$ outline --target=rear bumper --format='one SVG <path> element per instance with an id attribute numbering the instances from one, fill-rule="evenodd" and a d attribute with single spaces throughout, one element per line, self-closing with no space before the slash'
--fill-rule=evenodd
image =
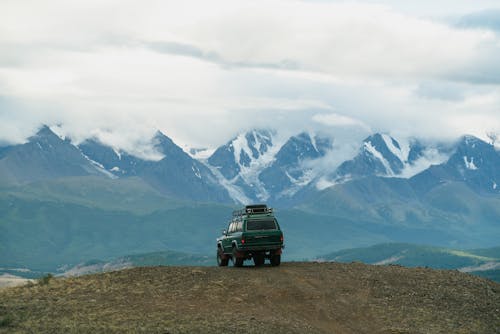
<path id="1" fill-rule="evenodd" d="M 267 251 L 281 249 L 285 248 L 285 245 L 281 244 L 268 244 L 264 245 L 238 245 L 237 250 L 241 252 L 263 251 Z"/>

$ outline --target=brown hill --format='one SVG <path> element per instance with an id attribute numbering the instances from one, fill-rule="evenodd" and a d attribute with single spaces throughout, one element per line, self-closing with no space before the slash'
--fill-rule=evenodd
<path id="1" fill-rule="evenodd" d="M 233 333 L 473 333 L 500 333 L 500 284 L 455 271 L 441 271 L 422 268 L 405 268 L 397 266 L 373 266 L 356 263 L 351 264 L 329 263 L 285 263 L 280 267 L 243 268 L 191 267 L 158 267 L 138 268 L 66 279 L 52 279 L 48 283 L 0 290 L 0 333 Z"/>

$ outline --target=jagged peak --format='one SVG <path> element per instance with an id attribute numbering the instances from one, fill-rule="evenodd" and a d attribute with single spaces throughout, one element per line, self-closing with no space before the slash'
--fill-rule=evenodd
<path id="1" fill-rule="evenodd" d="M 458 141 L 459 145 L 462 144 L 469 146 L 475 144 L 479 143 L 488 145 L 492 145 L 473 135 L 467 134 L 460 137 L 460 139 Z"/>
<path id="2" fill-rule="evenodd" d="M 51 128 L 47 125 L 43 124 L 37 131 L 34 137 L 39 137 L 54 136 L 58 138 L 60 138 L 55 132 L 51 130 Z"/>
<path id="3" fill-rule="evenodd" d="M 59 135 L 55 132 L 48 126 L 44 124 L 40 127 L 34 135 L 28 138 L 28 142 L 49 142 L 53 144 L 53 143 L 60 142 L 66 142 L 70 143 L 70 139 L 66 139 Z"/>
<path id="4" fill-rule="evenodd" d="M 363 140 L 363 142 L 379 141 L 383 141 L 383 135 L 386 135 L 392 138 L 389 134 L 385 133 L 382 133 L 378 132 L 370 135 Z"/>

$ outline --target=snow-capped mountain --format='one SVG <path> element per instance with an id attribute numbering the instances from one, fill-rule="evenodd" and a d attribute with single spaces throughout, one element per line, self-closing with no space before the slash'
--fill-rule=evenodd
<path id="1" fill-rule="evenodd" d="M 51 131 L 49 127 L 43 125 L 34 136 L 30 137 L 26 143 L 2 148 L 0 158 L 0 183 L 13 184 L 19 184 L 51 178 L 71 176 L 96 175 L 100 175 L 108 173 L 103 168 L 86 157 L 68 140 L 61 138 Z"/>
<path id="2" fill-rule="evenodd" d="M 84 155 L 93 161 L 97 162 L 105 169 L 111 173 L 119 177 L 122 176 L 130 176 L 137 175 L 137 170 L 141 168 L 143 161 L 140 159 L 127 153 L 103 144 L 94 138 L 90 138 L 79 144 L 78 147 Z"/>
<path id="3" fill-rule="evenodd" d="M 151 148 L 155 153 L 156 160 L 148 160 L 102 143 L 97 138 L 90 138 L 76 146 L 70 140 L 59 137 L 49 128 L 44 126 L 24 144 L 0 148 L 0 184 L 17 184 L 63 177 L 95 175 L 111 178 L 137 177 L 162 193 L 177 198 L 204 201 L 248 203 L 266 201 L 275 204 L 291 205 L 336 185 L 371 177 L 406 179 L 416 193 L 424 193 L 445 182 L 460 182 L 477 193 L 496 194 L 500 193 L 500 155 L 494 146 L 472 136 L 465 136 L 453 145 L 431 144 L 416 140 L 399 140 L 386 134 L 373 134 L 361 142 L 357 153 L 352 159 L 332 165 L 331 159 L 337 152 L 334 146 L 334 137 L 305 132 L 290 137 L 284 140 L 274 130 L 252 130 L 235 136 L 232 140 L 215 150 L 209 158 L 196 160 L 160 131 L 151 140 Z"/>
<path id="4" fill-rule="evenodd" d="M 283 143 L 277 140 L 276 131 L 264 130 L 253 130 L 246 133 L 240 134 L 224 145 L 218 148 L 207 161 L 214 174 L 218 175 L 221 182 L 237 200 L 244 203 L 256 201 L 265 201 L 279 198 L 285 196 L 291 196 L 299 189 L 307 185 L 314 177 L 312 170 L 308 163 L 325 155 L 331 147 L 332 139 L 304 132 L 290 138 Z"/>
<path id="5" fill-rule="evenodd" d="M 442 176 L 424 176 L 430 173 L 440 175 L 444 173 L 447 179 L 464 180 L 472 188 L 493 191 L 500 189 L 497 175 L 500 171 L 497 161 L 498 153 L 493 146 L 484 142 L 477 138 L 469 136 L 454 144 L 426 143 L 414 138 L 407 140 L 397 139 L 387 134 L 376 133 L 363 140 L 356 156 L 330 168 L 315 168 L 319 164 L 325 165 L 325 157 L 336 153 L 333 144 L 333 138 L 304 132 L 291 137 L 281 145 L 275 141 L 275 132 L 254 130 L 239 135 L 216 151 L 206 162 L 234 200 L 244 203 L 259 201 L 268 201 L 282 203 L 294 203 L 325 189 L 343 183 L 368 177 L 378 177 L 399 178 L 418 181 L 420 187 L 441 182 Z"/>
<path id="6" fill-rule="evenodd" d="M 442 145 L 426 146 L 416 139 L 412 139 L 405 141 L 401 140 L 399 141 L 389 135 L 377 133 L 366 138 L 359 149 L 358 153 L 353 159 L 345 161 L 334 171 L 328 175 L 323 176 L 317 184 L 318 188 L 323 189 L 333 185 L 351 180 L 369 176 L 395 177 L 408 178 L 424 170 L 433 164 L 438 164 L 444 162 L 449 156 L 448 148 Z"/>
<path id="7" fill-rule="evenodd" d="M 144 161 L 142 170 L 138 171 L 138 175 L 148 183 L 162 192 L 170 195 L 174 197 L 181 195 L 182 198 L 187 198 L 197 200 L 210 200 L 220 202 L 232 202 L 231 198 L 228 193 L 220 184 L 217 179 L 205 165 L 194 159 L 185 152 L 168 137 L 161 132 L 157 132 L 153 139 L 154 148 L 164 157 L 158 161 Z"/>
<path id="8" fill-rule="evenodd" d="M 218 148 L 207 160 L 208 164 L 216 168 L 220 171 L 221 175 L 227 180 L 231 180 L 242 174 L 246 175 L 254 173 L 254 171 L 260 169 L 263 165 L 267 164 L 272 156 L 272 148 L 275 147 L 274 142 L 274 138 L 275 132 L 268 130 L 253 130 L 246 133 L 240 134 L 224 145 Z"/>
<path id="9" fill-rule="evenodd" d="M 163 194 L 178 198 L 202 201 L 232 202 L 233 200 L 211 172 L 204 164 L 192 158 L 173 142 L 170 138 L 159 132 L 152 138 L 152 145 L 162 159 L 157 161 L 141 159 L 130 154 L 110 147 L 100 142 L 96 139 L 89 139 L 77 146 L 67 139 L 60 138 L 48 126 L 43 126 L 36 135 L 29 138 L 27 143 L 2 148 L 0 159 L 0 183 L 9 184 L 17 184 L 65 177 L 98 175 L 108 178 L 116 178 L 134 176 L 138 177 Z"/>
<path id="10" fill-rule="evenodd" d="M 442 164 L 430 166 L 429 168 L 412 178 L 412 182 L 417 189 L 421 192 L 429 191 L 437 185 L 449 182 L 463 182 L 470 188 L 479 193 L 500 194 L 500 152 L 496 150 L 494 146 L 483 141 L 473 136 L 468 135 L 462 137 L 455 145 L 452 153 L 448 160 Z"/>
<path id="11" fill-rule="evenodd" d="M 332 149 L 332 139 L 304 132 L 291 137 L 281 148 L 276 155 L 274 161 L 260 173 L 259 180 L 268 192 L 273 198 L 288 197 L 294 195 L 297 191 L 306 186 L 317 177 L 312 167 L 314 160 L 324 157 L 328 151 Z"/>
<path id="12" fill-rule="evenodd" d="M 248 203 L 257 200 L 265 200 L 268 196 L 266 189 L 264 188 L 258 178 L 260 172 L 272 162 L 280 144 L 277 139 L 275 131 L 263 129 L 256 129 L 238 135 L 224 145 L 220 147 L 206 160 L 206 164 L 218 178 L 220 183 L 226 188 L 233 198 L 242 203 Z"/>

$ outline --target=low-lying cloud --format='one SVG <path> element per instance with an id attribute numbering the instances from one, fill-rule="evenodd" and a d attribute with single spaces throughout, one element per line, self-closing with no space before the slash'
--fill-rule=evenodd
<path id="1" fill-rule="evenodd" d="M 364 1 L 353 3 L 338 1 L 182 1 L 91 1 L 69 2 L 61 0 L 43 4 L 37 1 L 3 1 L 0 10 L 0 143 L 21 142 L 31 135 L 40 124 L 61 125 L 60 131 L 79 141 L 96 136 L 118 148 L 141 151 L 141 146 L 159 129 L 181 144 L 193 147 L 216 147 L 234 136 L 236 132 L 255 127 L 275 128 L 279 131 L 292 134 L 303 130 L 329 132 L 339 137 L 355 132 L 357 137 L 373 131 L 389 132 L 399 137 L 414 136 L 449 138 L 467 133 L 484 137 L 487 132 L 500 132 L 500 64 L 497 59 L 500 43 L 496 20 L 499 10 L 488 0 L 474 2 L 475 11 L 471 11 L 470 2 L 458 1 L 453 8 L 425 1 L 409 6 L 396 1 Z"/>

